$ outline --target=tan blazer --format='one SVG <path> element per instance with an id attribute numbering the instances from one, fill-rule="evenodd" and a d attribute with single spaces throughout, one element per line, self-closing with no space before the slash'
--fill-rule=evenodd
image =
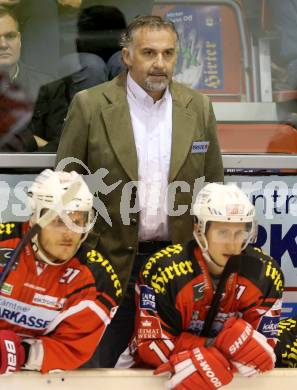
<path id="1" fill-rule="evenodd" d="M 117 270 L 125 288 L 130 275 L 138 243 L 138 233 L 139 213 L 135 212 L 130 215 L 130 223 L 125 225 L 122 220 L 120 210 L 123 205 L 120 201 L 123 188 L 127 183 L 138 180 L 138 171 L 137 156 L 126 93 L 126 74 L 123 73 L 111 81 L 78 93 L 74 98 L 67 115 L 57 154 L 57 163 L 65 157 L 71 156 L 79 159 L 87 165 L 92 173 L 101 168 L 106 168 L 109 173 L 104 179 L 105 183 L 109 186 L 121 179 L 121 183 L 112 192 L 107 195 L 100 194 L 100 198 L 106 207 L 112 222 L 112 227 L 101 217 L 98 218 L 93 232 L 88 237 L 89 244 L 95 247 L 112 262 Z M 223 181 L 223 172 L 222 161 L 216 133 L 216 125 L 212 107 L 207 97 L 176 82 L 172 82 L 170 86 L 173 102 L 173 113 L 172 146 L 170 168 L 169 183 L 176 181 L 186 181 L 190 186 L 183 191 L 178 188 L 175 197 L 175 206 L 182 205 L 191 205 L 195 179 L 205 176 L 206 182 Z M 169 216 L 169 225 L 170 239 L 174 242 L 182 242 L 192 238 L 192 225 L 193 219 L 188 210 L 186 214 L 179 216 Z M 193 153 L 193 142 L 205 141 L 209 142 L 207 153 Z M 65 170 L 74 170 L 86 174 L 85 170 L 77 164 L 69 164 Z M 136 190 L 132 191 L 131 207 L 135 202 Z"/>

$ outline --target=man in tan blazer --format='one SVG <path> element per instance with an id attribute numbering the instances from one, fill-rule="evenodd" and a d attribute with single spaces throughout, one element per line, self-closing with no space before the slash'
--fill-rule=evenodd
<path id="1" fill-rule="evenodd" d="M 144 16 L 136 19 L 129 25 L 122 41 L 122 56 L 128 70 L 111 81 L 81 92 L 74 97 L 67 116 L 57 154 L 57 163 L 61 169 L 62 158 L 73 157 L 83 162 L 93 174 L 99 169 L 106 168 L 105 184 L 110 187 L 114 184 L 114 190 L 105 195 L 97 193 L 108 213 L 108 219 L 103 212 L 97 219 L 93 233 L 88 240 L 90 244 L 113 262 L 126 292 L 125 298 L 100 345 L 100 367 L 113 367 L 119 354 L 124 349 L 131 334 L 134 320 L 134 283 L 140 268 L 146 258 L 171 242 L 184 242 L 191 234 L 191 206 L 193 194 L 197 191 L 197 180 L 204 177 L 206 182 L 223 182 L 222 161 L 216 133 L 216 123 L 211 104 L 207 97 L 192 89 L 172 81 L 172 76 L 177 54 L 178 36 L 173 23 L 156 16 Z M 81 163 L 71 162 L 65 169 L 87 174 Z"/>

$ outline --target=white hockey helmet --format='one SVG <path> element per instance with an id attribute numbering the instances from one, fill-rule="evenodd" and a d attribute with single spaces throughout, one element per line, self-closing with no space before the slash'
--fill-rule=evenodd
<path id="1" fill-rule="evenodd" d="M 209 257 L 208 252 L 208 244 L 206 236 L 207 223 L 213 221 L 222 222 L 239 223 L 241 222 L 249 224 L 248 226 L 247 236 L 243 244 L 242 250 L 244 250 L 248 244 L 255 241 L 257 234 L 257 225 L 255 208 L 244 193 L 235 184 L 227 185 L 213 183 L 209 183 L 199 192 L 193 207 L 193 212 L 195 219 L 195 221 L 198 225 L 198 234 L 194 232 L 194 236 L 203 253 Z"/>
<path id="2" fill-rule="evenodd" d="M 76 250 L 78 250 L 83 241 L 87 238 L 88 233 L 94 224 L 93 217 L 93 197 L 87 185 L 81 176 L 74 171 L 70 172 L 58 171 L 54 171 L 47 169 L 38 174 L 28 191 L 28 195 L 32 213 L 30 220 L 31 225 L 38 222 L 45 210 L 56 208 L 60 201 L 62 196 L 73 182 L 80 181 L 81 185 L 73 200 L 67 203 L 63 209 L 59 211 L 59 215 L 65 224 L 69 229 L 82 234 Z M 40 259 L 51 265 L 60 265 L 64 263 L 56 263 L 50 260 L 44 252 L 38 240 L 38 234 L 32 238 L 33 248 Z M 85 213 L 85 222 L 83 227 L 74 224 L 68 214 L 74 211 L 81 211 Z"/>

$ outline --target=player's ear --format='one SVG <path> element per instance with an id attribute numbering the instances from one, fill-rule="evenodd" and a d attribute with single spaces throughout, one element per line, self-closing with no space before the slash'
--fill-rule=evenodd
<path id="1" fill-rule="evenodd" d="M 122 58 L 124 63 L 128 68 L 131 67 L 132 63 L 132 52 L 131 50 L 133 49 L 129 49 L 126 47 L 125 46 L 122 50 Z"/>

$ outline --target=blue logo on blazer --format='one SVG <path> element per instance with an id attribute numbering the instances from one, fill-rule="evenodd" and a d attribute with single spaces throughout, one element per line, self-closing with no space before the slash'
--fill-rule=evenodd
<path id="1" fill-rule="evenodd" d="M 208 149 L 209 143 L 209 141 L 195 141 L 194 143 L 193 141 L 191 153 L 206 153 Z"/>

